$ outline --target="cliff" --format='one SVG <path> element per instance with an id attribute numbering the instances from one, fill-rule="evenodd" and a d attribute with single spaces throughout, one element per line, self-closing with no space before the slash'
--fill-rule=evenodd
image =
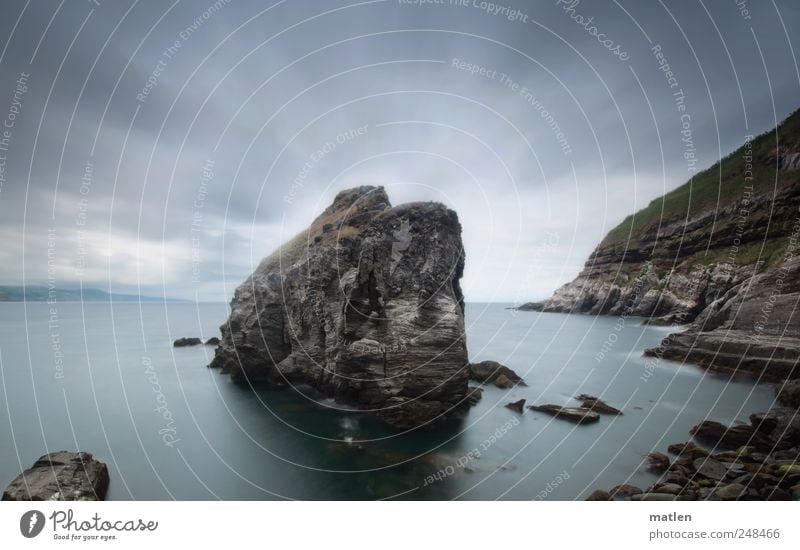
<path id="1" fill-rule="evenodd" d="M 521 305 L 522 310 L 586 313 L 646 317 L 649 323 L 690 325 L 687 331 L 669 336 L 651 355 L 689 361 L 722 370 L 747 371 L 767 378 L 784 379 L 800 375 L 794 367 L 800 357 L 800 320 L 795 310 L 800 294 L 799 262 L 796 255 L 800 230 L 800 111 L 795 112 L 774 130 L 747 141 L 742 147 L 675 190 L 659 198 L 612 230 L 594 251 L 575 280 L 558 289 L 548 301 Z"/>
<path id="2" fill-rule="evenodd" d="M 305 383 L 343 403 L 374 413 L 396 427 L 411 427 L 431 422 L 466 402 L 468 368 L 464 329 L 464 305 L 460 282 L 465 262 L 460 227 L 456 213 L 437 203 L 415 203 L 392 207 L 383 187 L 362 187 L 340 192 L 332 204 L 304 232 L 262 261 L 258 268 L 235 292 L 228 321 L 221 327 L 222 337 L 210 366 L 220 368 L 238 382 L 259 382 L 282 388 Z"/>

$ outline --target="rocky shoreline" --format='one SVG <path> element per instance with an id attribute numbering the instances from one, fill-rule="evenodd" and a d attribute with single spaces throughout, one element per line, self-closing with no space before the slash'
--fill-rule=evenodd
<path id="1" fill-rule="evenodd" d="M 779 388 L 778 400 L 781 405 L 764 412 L 750 415 L 749 423 L 729 427 L 707 419 L 692 428 L 691 434 L 697 442 L 710 446 L 711 451 L 690 441 L 668 445 L 667 451 L 674 459 L 660 452 L 651 452 L 645 459 L 647 469 L 661 476 L 656 482 L 644 489 L 628 484 L 617 485 L 609 490 L 595 490 L 586 500 L 597 501 L 612 500 L 659 501 L 686 500 L 800 500 L 800 382 L 791 380 Z"/>

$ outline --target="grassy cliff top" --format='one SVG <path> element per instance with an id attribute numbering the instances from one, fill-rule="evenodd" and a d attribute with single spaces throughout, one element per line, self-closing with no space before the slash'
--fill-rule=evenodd
<path id="1" fill-rule="evenodd" d="M 642 231 L 656 224 L 661 220 L 668 220 L 676 216 L 693 217 L 704 211 L 724 207 L 741 199 L 744 192 L 745 161 L 746 147 L 742 146 L 709 168 L 692 177 L 689 181 L 652 202 L 645 208 L 628 217 L 620 224 L 609 232 L 599 246 L 603 247 L 625 242 L 629 239 L 636 242 Z M 775 128 L 751 140 L 753 161 L 753 193 L 758 194 L 770 191 L 776 186 L 776 162 L 768 160 L 775 156 L 779 144 L 781 151 L 800 151 L 800 110 L 796 110 L 777 127 L 777 140 Z M 777 188 L 789 180 L 778 174 Z"/>

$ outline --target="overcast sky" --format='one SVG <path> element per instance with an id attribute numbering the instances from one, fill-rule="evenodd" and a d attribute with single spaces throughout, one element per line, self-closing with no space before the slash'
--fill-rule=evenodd
<path id="1" fill-rule="evenodd" d="M 469 301 L 523 301 L 542 298 L 575 276 L 593 248 L 621 219 L 742 144 L 746 135 L 765 132 L 800 105 L 800 78 L 795 52 L 800 36 L 800 3 L 795 1 L 675 0 L 498 1 L 494 5 L 479 0 L 427 2 L 395 0 L 176 1 L 4 0 L 0 9 L 0 119 L 0 284 L 48 283 L 70 288 L 78 284 L 157 296 L 226 300 L 262 257 L 307 225 L 342 188 L 365 184 L 384 184 L 394 205 L 411 200 L 438 200 L 457 210 L 463 227 L 468 262 L 463 285 Z M 679 112 L 675 94 L 682 92 L 685 111 Z"/>

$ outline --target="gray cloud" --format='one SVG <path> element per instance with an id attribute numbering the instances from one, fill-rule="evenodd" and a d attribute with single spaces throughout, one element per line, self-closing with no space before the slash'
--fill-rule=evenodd
<path id="1" fill-rule="evenodd" d="M 800 6 L 791 1 L 748 3 L 748 19 L 733 2 L 542 1 L 533 3 L 497 0 L 498 13 L 480 1 L 413 4 L 397 0 L 367 2 L 293 0 L 266 5 L 260 2 L 64 2 L 50 3 L 3 2 L 0 27 L 8 45 L 1 61 L 0 119 L 11 110 L 18 77 L 31 74 L 10 139 L 0 199 L 0 279 L 9 283 L 45 281 L 49 249 L 59 284 L 112 285 L 114 290 L 222 300 L 264 255 L 301 229 L 344 187 L 367 183 L 385 184 L 393 201 L 440 200 L 457 209 L 462 220 L 468 259 L 464 286 L 470 301 L 538 299 L 575 275 L 596 243 L 629 213 L 689 179 L 674 91 L 683 89 L 699 170 L 796 110 L 800 81 L 791 38 L 800 21 Z M 652 50 L 658 44 L 678 83 L 672 89 Z M 616 45 L 630 57 L 624 60 L 609 46 Z M 513 22 L 508 19 L 511 8 L 521 10 Z M 603 33 L 608 48 L 593 35 Z M 582 26 L 575 18 L 594 18 Z"/>

